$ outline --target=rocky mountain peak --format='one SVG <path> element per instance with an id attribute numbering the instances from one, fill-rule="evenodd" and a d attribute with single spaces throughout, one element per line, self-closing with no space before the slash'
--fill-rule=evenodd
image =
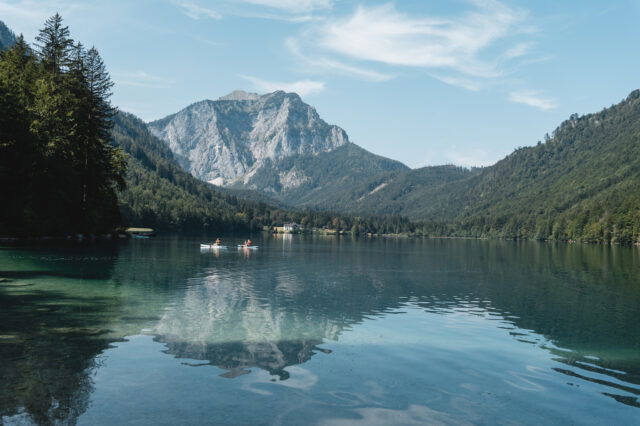
<path id="1" fill-rule="evenodd" d="M 348 143 L 348 137 L 345 131 L 322 120 L 315 109 L 302 101 L 298 94 L 279 91 L 262 95 L 237 90 L 214 101 L 204 101 L 193 104 L 171 116 L 149 123 L 149 127 L 155 135 L 166 142 L 184 167 L 198 178 L 217 184 L 229 185 L 248 181 L 265 162 L 278 161 L 293 155 L 316 154 L 333 150 Z"/>
<path id="2" fill-rule="evenodd" d="M 260 95 L 256 93 L 252 93 L 246 92 L 242 90 L 235 90 L 230 93 L 217 99 L 220 101 L 254 101 L 259 99 Z"/>

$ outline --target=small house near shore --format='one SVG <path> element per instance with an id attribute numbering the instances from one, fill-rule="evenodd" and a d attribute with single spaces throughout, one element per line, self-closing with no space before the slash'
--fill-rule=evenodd
<path id="1" fill-rule="evenodd" d="M 302 231 L 302 229 L 300 225 L 292 222 L 293 223 L 287 223 L 282 226 L 277 226 L 272 229 L 276 233 L 297 233 Z"/>
<path id="2" fill-rule="evenodd" d="M 300 226 L 296 223 L 287 223 L 285 224 L 284 224 L 283 228 L 285 232 L 295 232 L 299 230 L 300 228 Z"/>

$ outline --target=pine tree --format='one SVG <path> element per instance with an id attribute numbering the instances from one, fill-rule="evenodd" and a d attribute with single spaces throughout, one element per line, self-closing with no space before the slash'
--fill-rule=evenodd
<path id="1" fill-rule="evenodd" d="M 0 55 L 0 183 L 11 204 L 0 213 L 0 233 L 30 234 L 51 234 L 108 231 L 117 225 L 118 217 L 116 189 L 124 184 L 124 157 L 120 150 L 112 146 L 110 131 L 114 110 L 109 101 L 112 84 L 103 62 L 95 47 L 86 51 L 80 43 L 74 44 L 59 14 L 48 19 L 36 39 L 38 43 L 34 53 L 21 37 L 12 49 Z"/>
<path id="2" fill-rule="evenodd" d="M 78 142 L 81 153 L 78 167 L 80 171 L 82 220 L 90 228 L 100 227 L 100 221 L 114 220 L 117 209 L 117 200 L 115 195 L 114 186 L 122 187 L 124 183 L 124 159 L 119 151 L 110 144 L 112 121 L 115 110 L 111 105 L 109 99 L 113 85 L 103 62 L 95 46 L 85 52 L 80 45 L 77 49 L 79 59 L 74 67 L 80 75 L 80 97 L 76 104 L 79 113 L 78 122 L 83 123 Z M 106 215 L 112 216 L 109 220 Z"/>
<path id="3" fill-rule="evenodd" d="M 70 52 L 73 46 L 73 40 L 71 39 L 68 27 L 62 24 L 62 17 L 57 13 L 47 20 L 43 29 L 41 30 L 36 38 L 36 46 L 38 49 L 38 53 L 47 71 L 51 72 L 57 75 L 63 72 L 69 64 L 70 58 Z"/>
<path id="4" fill-rule="evenodd" d="M 0 53 L 0 187 L 2 191 L 3 199 L 9 200 L 0 210 L 0 229 L 19 226 L 23 227 L 32 222 L 36 208 L 34 204 L 35 197 L 36 177 L 31 173 L 34 164 L 38 164 L 41 156 L 39 143 L 29 130 L 31 116 L 29 108 L 33 101 L 34 82 L 38 76 L 39 68 L 31 50 L 21 35 L 9 50 Z"/>

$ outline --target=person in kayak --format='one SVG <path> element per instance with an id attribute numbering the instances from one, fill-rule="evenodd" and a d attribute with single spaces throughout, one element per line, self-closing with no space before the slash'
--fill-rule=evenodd
<path id="1" fill-rule="evenodd" d="M 250 247 L 252 244 L 252 240 L 249 239 L 245 241 L 244 244 L 245 247 Z"/>
<path id="2" fill-rule="evenodd" d="M 220 246 L 222 242 L 220 238 L 217 238 L 213 244 L 213 246 Z"/>

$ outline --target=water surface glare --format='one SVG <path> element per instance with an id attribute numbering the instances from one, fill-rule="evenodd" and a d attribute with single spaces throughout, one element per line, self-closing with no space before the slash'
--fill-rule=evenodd
<path id="1" fill-rule="evenodd" d="M 166 238 L 110 243 L 36 247 L 0 247 L 0 413 L 3 424 L 323 424 L 640 424 L 640 248 L 496 241 L 361 239 L 338 237 L 263 237 L 258 250 L 200 251 L 198 239 Z"/>

